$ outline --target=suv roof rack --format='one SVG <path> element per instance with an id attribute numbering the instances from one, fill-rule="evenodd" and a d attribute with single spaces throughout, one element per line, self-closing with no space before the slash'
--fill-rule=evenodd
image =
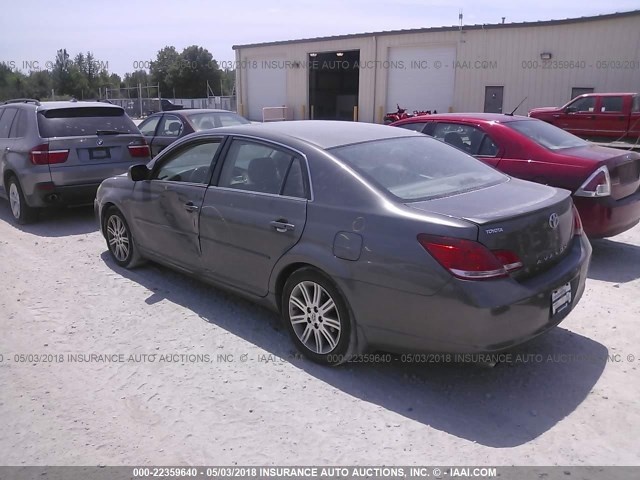
<path id="1" fill-rule="evenodd" d="M 3 105 L 17 103 L 33 103 L 38 106 L 41 105 L 39 100 L 35 99 L 25 98 L 19 98 L 17 99 L 13 99 L 7 100 L 1 103 L 0 104 Z"/>

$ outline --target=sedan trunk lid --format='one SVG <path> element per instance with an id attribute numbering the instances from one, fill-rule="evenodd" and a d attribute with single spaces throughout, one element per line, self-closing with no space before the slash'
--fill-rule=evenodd
<path id="1" fill-rule="evenodd" d="M 421 210 L 467 220 L 478 225 L 478 241 L 492 250 L 508 250 L 518 255 L 523 264 L 523 268 L 515 274 L 515 278 L 524 279 L 548 269 L 560 260 L 567 252 L 574 234 L 574 222 L 570 192 L 519 180 L 513 178 L 506 182 L 493 186 L 442 198 L 410 203 L 405 205 Z"/>

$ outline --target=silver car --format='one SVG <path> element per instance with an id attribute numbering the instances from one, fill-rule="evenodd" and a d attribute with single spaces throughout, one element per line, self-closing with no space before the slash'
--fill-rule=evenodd
<path id="1" fill-rule="evenodd" d="M 459 150 L 416 132 L 363 123 L 303 121 L 228 127 L 192 134 L 172 144 L 149 164 L 132 166 L 128 175 L 105 180 L 98 190 L 95 207 L 110 252 L 117 265 L 130 268 L 144 259 L 153 260 L 231 290 L 280 312 L 295 344 L 307 357 L 325 364 L 340 364 L 356 353 L 372 350 L 467 353 L 500 351 L 526 341 L 554 327 L 573 309 L 583 293 L 591 249 L 568 191 L 510 178 Z"/>
<path id="2" fill-rule="evenodd" d="M 17 99 L 0 104 L 0 196 L 8 198 L 13 216 L 18 223 L 27 223 L 35 218 L 38 208 L 75 204 L 92 204 L 101 181 L 108 177 L 125 172 L 132 163 L 150 160 L 149 148 L 138 129 L 121 107 L 101 102 L 41 102 L 29 99 Z"/>

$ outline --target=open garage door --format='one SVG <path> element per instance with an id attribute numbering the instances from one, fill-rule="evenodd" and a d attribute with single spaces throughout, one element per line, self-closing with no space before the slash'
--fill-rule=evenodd
<path id="1" fill-rule="evenodd" d="M 386 102 L 386 112 L 395 112 L 397 104 L 411 112 L 415 110 L 436 110 L 440 113 L 446 113 L 453 104 L 456 50 L 454 46 L 413 46 L 409 47 L 389 47 L 389 57 L 388 80 Z"/>
<path id="2" fill-rule="evenodd" d="M 255 59 L 256 63 L 251 58 L 252 68 L 246 68 L 247 95 L 248 107 L 248 118 L 253 121 L 262 121 L 262 109 L 265 107 L 279 107 L 286 106 L 286 68 L 283 67 L 283 59 L 269 58 L 263 58 L 261 59 Z"/>

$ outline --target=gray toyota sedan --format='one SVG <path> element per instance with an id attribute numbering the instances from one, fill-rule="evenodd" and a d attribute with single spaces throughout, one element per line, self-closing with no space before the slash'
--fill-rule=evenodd
<path id="1" fill-rule="evenodd" d="M 510 178 L 457 149 L 416 132 L 373 124 L 321 121 L 296 121 L 228 127 L 196 133 L 175 142 L 147 165 L 134 165 L 126 175 L 106 179 L 98 190 L 95 208 L 111 255 L 118 265 L 129 268 L 146 259 L 161 263 L 237 293 L 279 311 L 298 349 L 314 361 L 336 365 L 364 351 L 475 353 L 496 352 L 518 345 L 556 326 L 574 308 L 583 293 L 591 249 L 568 191 Z"/>

